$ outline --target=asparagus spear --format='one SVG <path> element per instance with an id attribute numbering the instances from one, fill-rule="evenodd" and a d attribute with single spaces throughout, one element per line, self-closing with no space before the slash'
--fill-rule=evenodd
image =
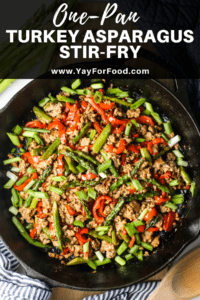
<path id="1" fill-rule="evenodd" d="M 121 197 L 120 198 L 118 202 L 112 211 L 107 217 L 104 223 L 104 226 L 106 226 L 110 225 L 111 221 L 115 218 L 120 211 L 125 202 L 125 199 Z"/>
<path id="2" fill-rule="evenodd" d="M 80 130 L 80 134 L 79 132 L 78 136 L 74 137 L 72 141 L 72 144 L 76 144 L 85 134 L 86 136 L 86 134 L 90 128 L 92 124 L 93 123 L 89 122 Z"/>
<path id="3" fill-rule="evenodd" d="M 90 211 L 88 207 L 88 205 L 84 200 L 80 199 L 80 201 L 83 206 L 84 210 L 86 214 L 87 219 L 92 219 L 92 216 Z"/>
<path id="4" fill-rule="evenodd" d="M 57 149 L 59 146 L 61 142 L 60 143 L 60 138 L 58 137 L 47 149 L 41 157 L 42 160 L 48 159 Z"/>
<path id="5" fill-rule="evenodd" d="M 106 241 L 110 243 L 113 243 L 112 238 L 106 235 L 99 235 L 97 234 L 99 233 L 94 230 L 91 231 L 90 232 L 89 230 L 88 235 L 94 236 L 92 237 L 96 238 Z"/>
<path id="6" fill-rule="evenodd" d="M 65 156 L 70 157 L 77 162 L 84 168 L 93 173 L 97 175 L 97 173 L 94 167 L 89 161 L 85 161 L 82 157 L 78 156 L 76 153 L 70 152 L 65 152 Z"/>
<path id="7" fill-rule="evenodd" d="M 54 200 L 53 205 L 53 211 L 54 225 L 56 233 L 57 238 L 58 240 L 59 248 L 63 253 L 62 242 L 62 233 L 60 223 L 58 208 L 56 200 Z"/>

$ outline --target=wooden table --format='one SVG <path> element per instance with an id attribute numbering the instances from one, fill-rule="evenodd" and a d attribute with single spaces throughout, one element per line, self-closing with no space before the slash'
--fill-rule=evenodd
<path id="1" fill-rule="evenodd" d="M 104 292 L 91 292 L 79 291 L 63 288 L 54 288 L 51 300 L 80 300 L 83 298 L 91 295 L 103 293 Z M 104 10 L 105 3 L 98 3 L 98 5 L 91 5 L 95 2 L 90 3 L 80 3 L 76 11 L 81 12 L 86 11 L 92 14 L 92 13 L 96 14 Z M 113 18 L 106 22 L 106 27 L 101 28 L 107 30 L 107 28 L 112 29 L 119 30 L 120 33 L 122 29 L 126 29 L 130 31 L 137 28 L 134 23 L 129 22 L 129 23 L 122 27 L 121 25 L 116 25 Z M 60 67 L 62 66 L 79 62 L 84 62 L 84 59 L 75 59 L 71 57 L 67 60 L 61 60 L 58 54 L 55 56 L 51 66 L 53 68 Z M 148 61 L 138 59 L 129 61 L 129 65 L 135 68 L 140 67 L 149 68 L 152 63 Z M 89 28 L 94 30 L 99 28 L 98 21 L 93 21 L 89 23 L 91 24 L 86 24 L 86 26 L 81 26 L 77 25 L 76 28 L 83 31 Z M 149 279 L 151 281 L 160 280 L 164 277 L 168 270 L 166 267 L 165 269 Z M 142 47 L 152 52 L 157 53 L 156 49 L 154 47 L 150 42 L 146 44 L 142 45 Z M 173 89 L 173 81 L 167 80 L 161 80 L 165 84 Z M 153 65 L 158 73 L 160 68 L 161 67 Z M 105 45 L 101 45 L 101 51 L 104 51 Z M 81 44 L 80 40 L 77 44 Z"/>

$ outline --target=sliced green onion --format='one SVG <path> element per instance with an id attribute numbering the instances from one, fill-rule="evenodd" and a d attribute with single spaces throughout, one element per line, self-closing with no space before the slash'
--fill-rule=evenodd
<path id="1" fill-rule="evenodd" d="M 31 174 L 36 172 L 36 169 L 31 166 L 29 166 L 27 170 L 28 174 Z"/>
<path id="2" fill-rule="evenodd" d="M 97 194 L 97 192 L 93 189 L 90 187 L 89 186 L 88 192 L 88 196 L 95 200 L 96 200 Z"/>
<path id="3" fill-rule="evenodd" d="M 187 185 L 191 184 L 192 181 L 189 175 L 186 171 L 183 166 L 180 166 L 181 172 L 182 173 L 180 173 Z"/>
<path id="4" fill-rule="evenodd" d="M 26 228 L 27 229 L 29 230 L 33 228 L 34 224 L 33 226 L 33 223 L 31 223 L 27 225 Z"/>
<path id="5" fill-rule="evenodd" d="M 134 254 L 137 253 L 140 247 L 141 246 L 135 245 L 132 247 L 131 248 L 129 252 L 130 254 Z"/>
<path id="6" fill-rule="evenodd" d="M 103 255 L 100 251 L 96 251 L 95 253 L 98 259 L 102 262 L 104 260 L 104 256 Z"/>
<path id="7" fill-rule="evenodd" d="M 135 121 L 137 120 L 133 119 L 130 121 L 134 124 L 136 128 L 139 128 L 141 126 Z"/>
<path id="8" fill-rule="evenodd" d="M 77 220 L 76 219 L 73 223 L 74 226 L 83 227 L 84 227 L 84 223 L 81 221 Z"/>
<path id="9" fill-rule="evenodd" d="M 16 181 L 18 178 L 18 176 L 17 176 L 13 173 L 9 171 L 7 171 L 6 176 L 14 181 Z"/>
<path id="10" fill-rule="evenodd" d="M 166 133 L 167 134 L 171 134 L 173 132 L 172 128 L 171 123 L 169 120 L 167 123 L 163 123 L 164 129 Z"/>
<path id="11" fill-rule="evenodd" d="M 83 251 L 84 253 L 89 252 L 89 241 L 87 242 L 83 245 Z"/>
<path id="12" fill-rule="evenodd" d="M 182 138 L 178 135 L 176 135 L 176 136 L 169 140 L 168 144 L 170 148 L 171 148 L 177 144 L 181 139 Z"/>
<path id="13" fill-rule="evenodd" d="M 38 201 L 37 198 L 34 197 L 31 202 L 30 207 L 30 209 L 35 209 L 37 206 Z"/>
<path id="14" fill-rule="evenodd" d="M 23 205 L 24 200 L 23 199 L 20 195 L 19 191 L 18 193 L 19 201 L 18 205 L 20 209 Z"/>
<path id="15" fill-rule="evenodd" d="M 91 87 L 94 89 L 99 89 L 104 88 L 104 84 L 102 83 L 93 83 L 95 84 L 91 84 Z"/>
<path id="16" fill-rule="evenodd" d="M 117 250 L 117 254 L 120 255 L 125 251 L 127 251 L 125 250 L 129 247 L 128 246 L 127 244 L 124 240 L 120 246 L 119 246 Z"/>
<path id="17" fill-rule="evenodd" d="M 103 172 L 102 172 L 98 174 L 100 177 L 104 179 L 107 178 L 107 174 L 106 174 Z"/>
<path id="18" fill-rule="evenodd" d="M 140 99 L 131 105 L 131 109 L 136 109 L 144 103 L 145 103 L 146 99 L 144 98 L 142 98 Z"/>
<path id="19" fill-rule="evenodd" d="M 49 186 L 49 191 L 54 192 L 57 194 L 61 195 L 65 192 L 64 191 L 58 188 L 53 186 Z"/>
<path id="20" fill-rule="evenodd" d="M 87 261 L 88 266 L 95 270 L 96 270 L 97 267 L 95 263 L 89 259 Z"/>
<path id="21" fill-rule="evenodd" d="M 25 182 L 28 178 L 27 174 L 26 176 L 25 174 L 23 177 L 19 179 L 16 183 L 16 186 L 19 186 Z"/>
<path id="22" fill-rule="evenodd" d="M 177 157 L 177 165 L 181 166 L 186 167 L 188 166 L 188 162 L 183 160 L 181 160 L 183 159 L 179 157 L 178 159 Z"/>
<path id="23" fill-rule="evenodd" d="M 177 205 L 176 205 L 171 202 L 168 202 L 164 205 L 167 207 L 173 210 L 176 210 L 178 208 Z"/>
<path id="24" fill-rule="evenodd" d="M 55 176 L 51 178 L 53 181 L 57 182 L 61 182 L 66 180 L 68 179 L 64 176 Z"/>
<path id="25" fill-rule="evenodd" d="M 154 112 L 152 104 L 148 102 L 145 103 L 146 109 L 147 110 L 150 112 Z"/>
<path id="26" fill-rule="evenodd" d="M 26 145 L 28 148 L 31 142 L 32 142 L 32 138 L 28 137 L 25 139 L 27 139 L 27 143 Z"/>
<path id="27" fill-rule="evenodd" d="M 20 148 L 20 155 L 26 152 L 26 150 L 22 148 Z"/>
<path id="28" fill-rule="evenodd" d="M 16 167 L 12 167 L 11 170 L 13 172 L 17 172 L 17 174 L 20 170 L 20 169 Z"/>
<path id="29" fill-rule="evenodd" d="M 107 89 L 106 93 L 108 94 L 112 94 L 123 93 L 121 92 L 123 91 L 118 88 L 114 88 L 112 89 Z"/>
<path id="30" fill-rule="evenodd" d="M 12 206 L 8 209 L 9 211 L 9 212 L 15 215 L 19 214 L 18 213 L 18 209 L 16 207 Z"/>
<path id="31" fill-rule="evenodd" d="M 154 118 L 159 125 L 163 123 L 163 122 L 159 114 L 155 112 L 151 112 L 152 117 Z"/>
<path id="32" fill-rule="evenodd" d="M 43 140 L 36 134 L 35 133 L 34 138 L 38 145 L 43 145 Z"/>
<path id="33" fill-rule="evenodd" d="M 71 88 L 74 90 L 78 88 L 81 84 L 81 80 L 79 79 L 75 80 L 71 85 Z"/>
<path id="34" fill-rule="evenodd" d="M 76 94 L 80 95 L 84 95 L 85 94 L 85 90 L 83 89 L 76 89 Z"/>
<path id="35" fill-rule="evenodd" d="M 103 236 L 107 234 L 107 231 L 100 231 L 98 234 L 98 236 Z"/>
<path id="36" fill-rule="evenodd" d="M 96 91 L 94 95 L 94 100 L 96 103 L 100 103 L 102 99 L 102 94 L 98 91 Z"/>
<path id="37" fill-rule="evenodd" d="M 153 251 L 153 246 L 147 243 L 143 242 L 141 242 L 141 246 L 146 249 L 150 251 Z"/>
<path id="38" fill-rule="evenodd" d="M 127 102 L 131 104 L 132 102 L 133 104 L 134 99 L 132 98 L 127 98 L 127 100 L 126 98 Z"/>
<path id="39" fill-rule="evenodd" d="M 141 249 L 138 253 L 138 256 L 137 256 L 140 261 L 143 261 L 143 251 Z"/>
<path id="40" fill-rule="evenodd" d="M 96 266 L 100 266 L 111 263 L 112 261 L 110 259 L 106 258 L 102 261 L 98 260 L 95 260 L 94 262 Z"/>
<path id="41" fill-rule="evenodd" d="M 192 197 L 193 197 L 195 193 L 196 183 L 194 182 L 191 183 L 190 191 L 192 195 Z"/>
<path id="42" fill-rule="evenodd" d="M 135 234 L 138 233 L 138 232 L 133 223 L 132 221 L 132 223 L 128 223 L 124 225 L 124 227 L 126 230 L 129 236 L 131 237 Z"/>
<path id="43" fill-rule="evenodd" d="M 178 195 L 174 195 L 171 199 L 171 200 L 175 205 L 180 204 L 182 204 L 184 201 L 184 196 L 181 194 L 176 194 Z"/>
<path id="44" fill-rule="evenodd" d="M 4 186 L 5 189 L 9 189 L 14 185 L 16 181 L 13 181 L 11 178 Z"/>
<path id="45" fill-rule="evenodd" d="M 23 130 L 28 131 L 34 132 L 45 133 L 49 133 L 52 131 L 45 129 L 35 128 L 23 127 Z"/>
<path id="46" fill-rule="evenodd" d="M 140 184 L 139 180 L 135 179 L 133 179 L 131 180 L 134 186 L 137 191 L 142 191 L 143 189 L 142 185 Z"/>
<path id="47" fill-rule="evenodd" d="M 133 221 L 134 226 L 137 227 L 145 224 L 144 223 L 144 222 L 140 220 L 135 220 L 137 221 Z"/>
<path id="48" fill-rule="evenodd" d="M 3 161 L 4 166 L 7 165 L 11 164 L 15 162 L 23 160 L 19 157 L 12 157 L 14 158 L 10 158 Z"/>
<path id="49" fill-rule="evenodd" d="M 147 140 L 144 138 L 135 138 L 135 142 L 140 143 L 141 143 Z"/>
<path id="50" fill-rule="evenodd" d="M 92 129 L 90 133 L 90 137 L 89 135 L 90 140 L 93 140 L 97 132 L 96 129 Z"/>
<path id="51" fill-rule="evenodd" d="M 110 227 L 108 226 L 99 226 L 101 227 L 97 227 L 95 230 L 99 232 L 99 231 L 103 231 L 107 232 L 108 231 Z"/>
<path id="52" fill-rule="evenodd" d="M 150 116 L 151 115 L 151 111 L 150 111 L 146 109 L 143 111 L 142 110 L 142 115 Z"/>
<path id="53" fill-rule="evenodd" d="M 36 182 L 36 180 L 32 179 L 24 188 L 24 192 L 27 192 Z"/>
<path id="54" fill-rule="evenodd" d="M 61 90 L 72 95 L 76 95 L 76 91 L 74 91 L 74 90 L 67 87 L 62 87 Z"/>
<path id="55" fill-rule="evenodd" d="M 12 130 L 16 135 L 20 135 L 20 133 L 21 133 L 23 129 L 18 125 L 16 125 Z"/>
<path id="56" fill-rule="evenodd" d="M 99 165 L 97 168 L 97 172 L 100 173 L 104 172 L 106 170 L 111 167 L 112 163 L 112 160 L 109 160 L 103 164 Z"/>
<path id="57" fill-rule="evenodd" d="M 171 181 L 170 181 L 169 185 L 172 186 L 176 186 L 180 184 L 180 181 L 176 179 Z"/>
<path id="58" fill-rule="evenodd" d="M 51 95 L 51 93 L 49 93 L 48 96 L 50 100 L 57 103 L 58 102 L 56 98 Z"/>
<path id="59" fill-rule="evenodd" d="M 31 130 L 32 131 L 26 131 L 22 134 L 24 137 L 28 137 L 35 138 L 35 134 L 36 135 L 38 134 L 36 132 Z M 32 128 L 31 127 L 31 129 L 32 129 Z"/>
<path id="60" fill-rule="evenodd" d="M 77 191 L 76 194 L 79 198 L 80 200 L 84 200 L 87 201 L 88 200 L 88 196 L 83 190 L 81 191 Z"/>
<path id="61" fill-rule="evenodd" d="M 144 209 L 138 218 L 138 220 L 141 220 L 142 221 L 144 217 L 148 212 L 148 211 L 147 207 L 146 209 Z"/>
<path id="62" fill-rule="evenodd" d="M 127 261 L 133 258 L 132 254 L 129 254 L 125 255 L 126 262 Z"/>
<path id="63" fill-rule="evenodd" d="M 38 104 L 40 107 L 44 107 L 50 100 L 48 97 L 43 98 L 45 99 L 40 100 Z"/>
<path id="64" fill-rule="evenodd" d="M 11 192 L 12 194 L 12 199 L 13 199 L 12 203 L 14 207 L 17 207 L 19 202 L 19 200 L 18 193 L 16 189 L 12 188 Z"/>
<path id="65" fill-rule="evenodd" d="M 71 98 L 66 97 L 62 95 L 58 95 L 57 98 L 59 101 L 63 102 L 70 103 L 74 104 L 75 102 L 75 100 Z"/>
<path id="66" fill-rule="evenodd" d="M 162 133 L 161 135 L 166 142 L 170 141 L 169 140 L 166 136 L 166 135 Z"/>
<path id="67" fill-rule="evenodd" d="M 116 93 L 116 97 L 121 98 L 125 98 L 129 97 L 129 92 L 122 92 L 120 93 Z"/>
<path id="68" fill-rule="evenodd" d="M 131 123 L 127 123 L 125 130 L 125 135 L 129 136 L 131 131 L 132 125 Z"/>
<path id="69" fill-rule="evenodd" d="M 13 148 L 11 151 L 12 154 L 15 153 L 16 149 L 17 148 Z"/>
<path id="70" fill-rule="evenodd" d="M 126 261 L 119 256 L 117 256 L 116 255 L 115 260 L 119 265 L 124 266 L 126 263 Z"/>
<path id="71" fill-rule="evenodd" d="M 12 133 L 7 133 L 7 134 L 11 141 L 15 146 L 20 146 L 20 143 L 19 138 L 16 134 Z"/>
<path id="72" fill-rule="evenodd" d="M 178 150 L 172 150 L 172 151 L 175 155 L 177 157 L 182 158 L 185 156 Z"/>
<path id="73" fill-rule="evenodd" d="M 45 192 L 37 192 L 32 190 L 28 190 L 27 193 L 32 196 L 37 198 L 48 199 L 49 199 L 49 197 L 47 193 Z"/>
<path id="74" fill-rule="evenodd" d="M 88 89 L 84 89 L 84 95 L 93 95 L 92 91 Z"/>

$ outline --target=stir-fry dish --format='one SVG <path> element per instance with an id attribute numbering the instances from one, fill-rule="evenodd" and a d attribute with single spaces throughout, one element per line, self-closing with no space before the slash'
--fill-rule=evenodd
<path id="1" fill-rule="evenodd" d="M 136 100 L 130 97 L 129 92 L 111 86 L 105 91 L 103 83 L 95 83 L 88 87 L 80 89 L 81 79 L 76 79 L 70 87 L 62 87 L 60 92 L 55 98 L 50 94 L 32 108 L 36 118 L 23 125 L 16 125 L 8 136 L 15 146 L 8 155 L 8 159 L 4 160 L 4 165 L 11 165 L 7 175 L 10 179 L 3 187 L 12 191 L 12 205 L 9 210 L 14 215 L 12 221 L 24 238 L 32 245 L 47 249 L 50 257 L 58 258 L 63 265 L 70 266 L 85 263 L 95 270 L 100 266 L 110 263 L 113 258 L 117 264 L 124 266 L 129 259 L 137 259 L 142 260 L 159 246 L 161 232 L 169 232 L 173 230 L 180 218 L 178 211 L 179 206 L 184 204 L 184 190 L 190 190 L 193 197 L 195 190 L 195 184 L 190 177 L 185 168 L 189 164 L 185 160 L 179 144 L 181 137 L 173 132 L 171 121 L 164 122 L 147 99 L 140 97 Z"/>

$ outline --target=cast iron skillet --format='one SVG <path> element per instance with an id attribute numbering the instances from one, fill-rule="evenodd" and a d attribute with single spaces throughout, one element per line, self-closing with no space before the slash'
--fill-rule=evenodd
<path id="1" fill-rule="evenodd" d="M 82 290 L 106 290 L 124 287 L 137 282 L 144 280 L 160 271 L 170 263 L 180 252 L 184 247 L 196 237 L 199 231 L 199 223 L 200 203 L 199 199 L 200 189 L 200 185 L 197 184 L 196 196 L 192 200 L 190 196 L 186 204 L 184 217 L 177 227 L 177 231 L 172 235 L 169 241 L 165 245 L 161 245 L 158 250 L 142 262 L 135 260 L 131 260 L 123 267 L 113 263 L 100 268 L 95 274 L 87 266 L 83 265 L 72 267 L 65 267 L 58 261 L 49 257 L 39 249 L 28 244 L 19 233 L 11 221 L 11 215 L 8 211 L 10 204 L 10 191 L 3 189 L 3 185 L 7 180 L 5 174 L 6 168 L 1 164 L 6 157 L 11 147 L 5 132 L 9 131 L 22 119 L 28 120 L 29 113 L 33 106 L 50 92 L 54 95 L 58 92 L 63 85 L 70 86 L 72 79 L 38 79 L 29 84 L 12 98 L 5 108 L 1 111 L 0 118 L 0 138 L 1 142 L 0 161 L 0 235 L 11 251 L 18 259 L 21 262 L 29 276 L 43 280 L 53 287 L 64 287 Z M 169 117 L 172 122 L 174 130 L 181 134 L 187 159 L 190 161 L 190 173 L 197 183 L 200 181 L 200 175 L 198 171 L 200 162 L 200 140 L 197 125 L 188 111 L 175 96 L 160 84 L 150 79 L 133 79 L 123 79 L 107 80 L 108 84 L 112 83 L 116 86 L 123 87 L 127 85 L 133 90 L 142 91 L 146 97 L 151 97 L 154 107 L 157 107 Z M 90 86 L 90 79 L 83 79 L 83 87 Z"/>

